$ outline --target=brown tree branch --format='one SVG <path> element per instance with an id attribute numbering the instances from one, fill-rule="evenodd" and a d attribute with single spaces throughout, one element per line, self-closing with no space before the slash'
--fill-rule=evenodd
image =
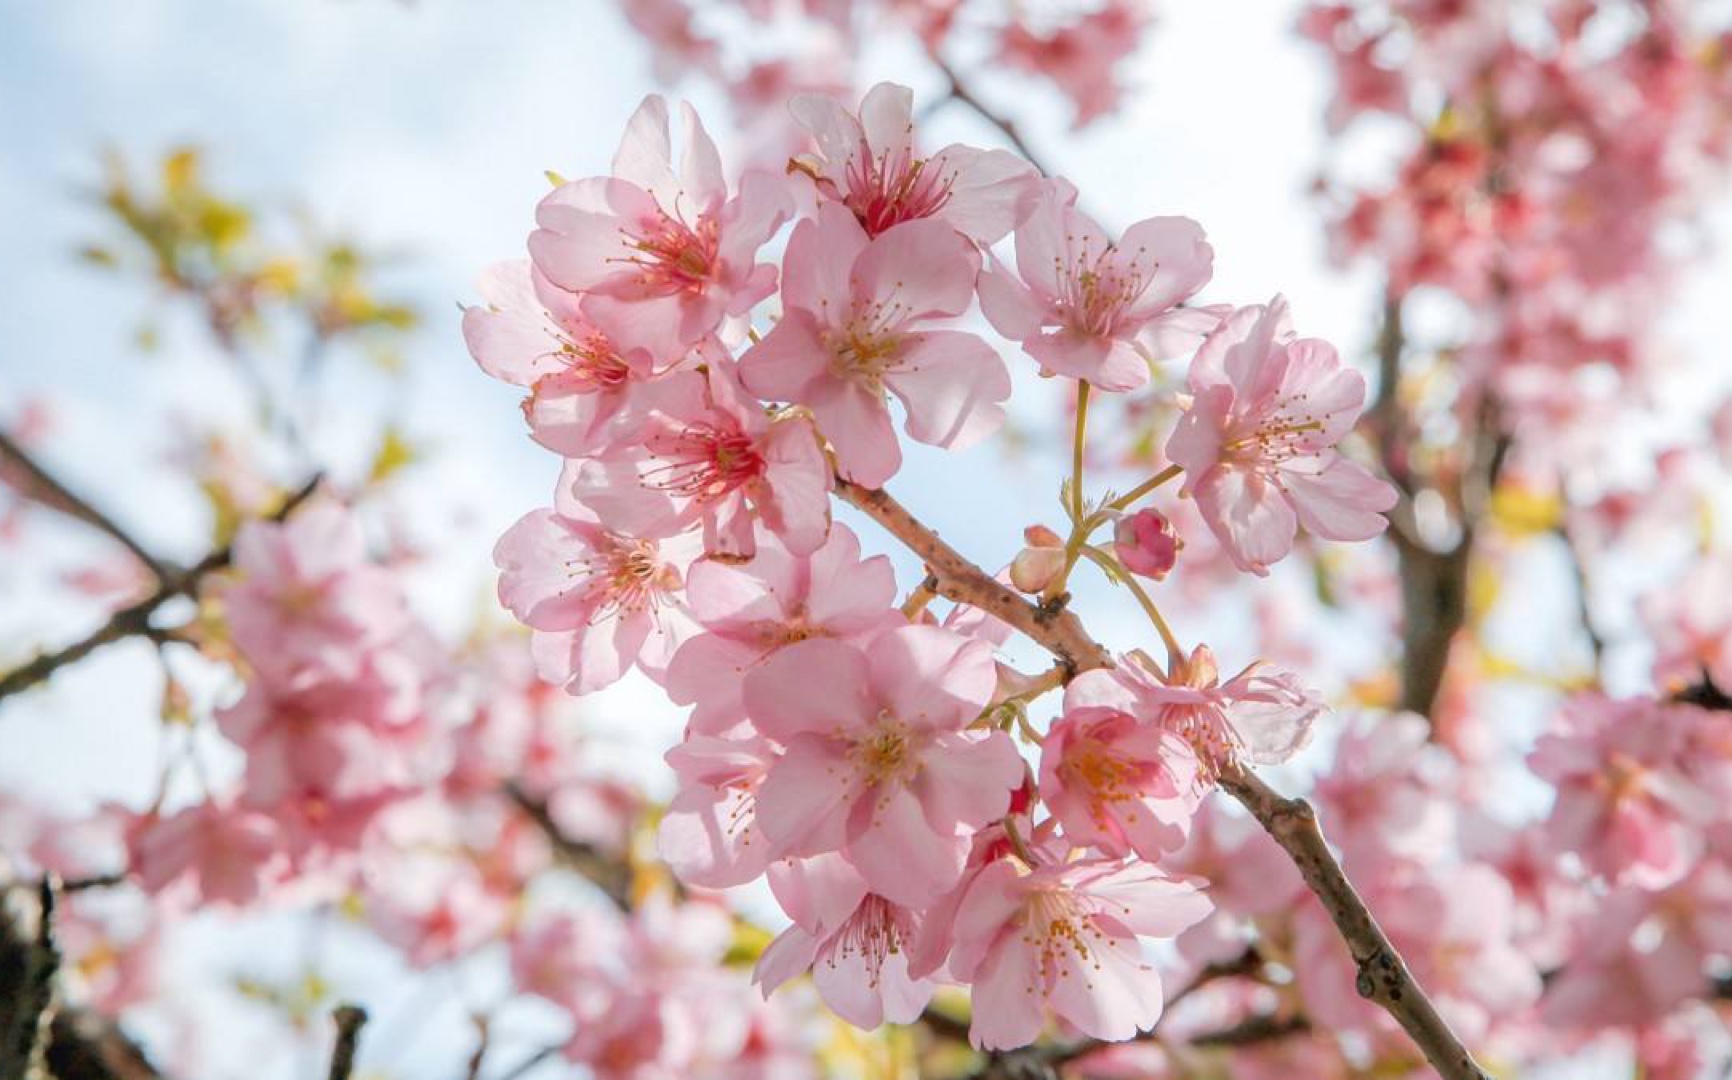
<path id="1" fill-rule="evenodd" d="M 573 839 L 565 834 L 552 817 L 546 802 L 532 795 L 515 782 L 508 782 L 503 789 L 504 794 L 546 837 L 561 860 L 592 883 L 621 911 L 629 911 L 631 907 L 631 870 L 624 862 L 610 857 L 592 845 Z"/>
<path id="2" fill-rule="evenodd" d="M 114 613 L 106 623 L 84 638 L 54 652 L 42 654 L 0 677 L 0 701 L 43 682 L 61 668 L 78 662 L 104 646 L 134 636 L 153 636 L 159 633 L 151 624 L 151 619 L 160 607 L 175 597 L 194 594 L 206 576 L 229 566 L 233 555 L 232 545 L 226 545 L 209 554 L 193 567 L 175 574 L 148 597 Z M 321 477 L 315 476 L 287 499 L 268 520 L 281 522 L 315 491 Z"/>
<path id="3" fill-rule="evenodd" d="M 1284 849 L 1333 920 L 1358 966 L 1357 991 L 1389 1013 L 1403 1028 L 1445 1080 L 1486 1080 L 1487 1076 L 1439 1014 L 1330 852 L 1309 802 L 1280 796 L 1250 771 L 1234 766 L 1221 770 L 1220 783 Z M 1038 608 L 958 554 L 884 491 L 863 489 L 838 479 L 837 492 L 843 500 L 866 513 L 927 562 L 942 595 L 997 616 L 1079 671 L 1112 665 L 1110 656 L 1068 611 Z"/>
<path id="4" fill-rule="evenodd" d="M 78 495 L 41 465 L 19 444 L 4 432 L 0 430 L 0 467 L 0 481 L 6 480 L 8 471 L 15 473 L 12 483 L 24 496 L 42 505 L 80 521 L 107 535 L 127 550 L 154 575 L 161 586 L 168 587 L 176 575 L 175 568 L 152 555 L 140 542 L 105 513 Z"/>
<path id="5" fill-rule="evenodd" d="M 1016 123 L 990 107 L 971 89 L 954 68 L 934 52 L 930 54 L 931 60 L 949 84 L 948 98 L 965 106 L 1002 133 L 1019 154 L 1043 174 L 1052 175 L 1018 129 Z"/>
<path id="6" fill-rule="evenodd" d="M 43 935 L 40 922 L 37 934 L 29 936 L 19 933 L 15 920 L 0 910 L 0 1037 L 8 1040 L 0 1049 L 0 1075 L 10 1079 L 21 1074 L 16 1059 L 6 1061 L 14 1032 L 31 1032 L 39 1041 L 30 1053 L 41 1052 L 42 1072 L 56 1080 L 164 1080 L 140 1050 L 111 1020 L 84 1009 L 62 1005 L 46 1010 L 41 1005 L 49 988 L 42 980 L 53 976 L 43 957 Z M 42 1038 L 41 1019 L 48 1013 L 46 1038 Z"/>
<path id="7" fill-rule="evenodd" d="M 360 1031 L 368 1019 L 368 1013 L 362 1008 L 352 1004 L 342 1004 L 333 1009 L 332 1018 L 337 1033 L 328 1073 L 329 1080 L 350 1080 L 353 1073 L 359 1042 Z"/>

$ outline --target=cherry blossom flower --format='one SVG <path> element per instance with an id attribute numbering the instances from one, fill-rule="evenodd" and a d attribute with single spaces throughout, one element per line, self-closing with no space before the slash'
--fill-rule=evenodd
<path id="1" fill-rule="evenodd" d="M 1692 566 L 1682 579 L 1644 599 L 1642 614 L 1655 639 L 1658 653 L 1655 664 L 1655 678 L 1663 685 L 1677 689 L 1699 684 L 1705 676 L 1723 690 L 1732 691 L 1732 612 L 1723 598 L 1732 594 L 1732 556 L 1710 556 Z"/>
<path id="2" fill-rule="evenodd" d="M 868 235 L 875 237 L 901 223 L 927 219 L 940 219 L 979 244 L 989 245 L 1007 235 L 1025 213 L 1036 186 L 1036 172 L 1027 162 L 1005 151 L 987 151 L 956 144 L 921 158 L 913 143 L 913 94 L 907 87 L 880 82 L 867 93 L 855 115 L 833 98 L 814 94 L 795 96 L 788 107 L 798 122 L 810 132 L 817 152 L 796 157 L 791 165 L 812 177 L 821 196 L 845 205 Z"/>
<path id="3" fill-rule="evenodd" d="M 742 727 L 719 735 L 691 735 L 668 752 L 667 759 L 681 785 L 664 814 L 658 832 L 658 852 L 683 882 L 705 888 L 726 888 L 748 882 L 764 874 L 773 852 L 757 821 L 756 801 L 764 777 L 780 755 L 771 742 Z"/>
<path id="4" fill-rule="evenodd" d="M 948 959 L 950 974 L 970 984 L 973 1017 L 969 1039 L 978 1049 L 1009 1049 L 1029 1044 L 1040 1034 L 1049 1011 L 1089 1037 L 1112 1041 L 1126 1040 L 1156 1024 L 1165 1003 L 1159 973 L 1144 959 L 1140 938 L 1172 938 L 1203 919 L 1212 910 L 1198 880 L 1170 878 L 1144 864 L 1092 859 L 1044 864 L 1031 869 L 1013 859 L 998 859 L 975 876 L 957 907 Z"/>
<path id="5" fill-rule="evenodd" d="M 382 644 L 406 630 L 409 619 L 400 588 L 389 572 L 367 561 L 366 542 L 358 518 L 334 501 L 320 500 L 302 508 L 284 523 L 248 522 L 235 537 L 234 558 L 237 580 L 224 584 L 219 591 L 230 633 L 252 663 L 284 679 L 314 668 L 330 672 L 352 672 L 371 646 Z"/>
<path id="6" fill-rule="evenodd" d="M 1018 342 L 1046 373 L 1084 380 L 1103 390 L 1128 391 L 1146 384 L 1150 363 L 1184 351 L 1219 323 L 1223 310 L 1181 306 L 1211 279 L 1213 253 L 1197 223 L 1182 217 L 1154 217 L 1133 224 L 1116 243 L 1094 220 L 1074 206 L 1075 191 L 1066 184 L 1050 183 L 1015 235 L 1015 275 L 995 263 L 979 277 L 983 313 L 1002 336 Z"/>
<path id="7" fill-rule="evenodd" d="M 771 871 L 772 888 L 794 923 L 766 948 L 753 975 L 766 995 L 796 976 L 810 971 L 821 998 L 838 1016 L 861 1029 L 875 1029 L 884 1023 L 911 1023 L 919 1017 L 936 988 L 932 979 L 913 979 L 908 972 L 910 950 L 918 932 L 917 914 L 870 891 L 864 879 L 841 856 L 831 855 L 780 864 Z"/>
<path id="8" fill-rule="evenodd" d="M 683 574 L 676 543 L 623 537 L 605 530 L 563 491 L 553 509 L 530 512 L 502 536 L 493 554 L 500 571 L 500 601 L 535 632 L 531 643 L 542 677 L 562 683 L 574 694 L 586 694 L 615 682 L 635 665 L 652 674 L 661 672 L 690 629 L 675 605 Z"/>
<path id="9" fill-rule="evenodd" d="M 1138 717 L 1110 707 L 1084 705 L 1068 709 L 1048 730 L 1041 752 L 1040 793 L 1071 841 L 1117 857 L 1132 851 L 1153 862 L 1184 844 L 1192 818 L 1207 788 L 1197 778 L 1198 764 L 1189 743 L 1151 717 Z"/>
<path id="10" fill-rule="evenodd" d="M 1638 698 L 1619 702 L 1593 693 L 1574 697 L 1555 719 L 1553 727 L 1536 742 L 1529 763 L 1535 774 L 1557 786 L 1557 801 L 1545 825 L 1557 848 L 1578 853 L 1589 868 L 1614 883 L 1658 890 L 1679 881 L 1694 864 L 1703 843 L 1702 827 L 1717 813 L 1714 798 L 1691 780 L 1685 765 L 1688 731 L 1701 711 Z"/>
<path id="11" fill-rule="evenodd" d="M 716 147 L 689 105 L 682 106 L 686 137 L 678 173 L 672 163 L 667 104 L 652 94 L 633 115 L 613 163 L 614 176 L 567 182 L 544 198 L 536 213 L 538 228 L 529 239 L 530 255 L 539 269 L 558 287 L 580 294 L 587 313 L 593 295 L 619 300 L 616 323 L 628 337 L 658 357 L 673 358 L 717 330 L 725 317 L 742 315 L 775 289 L 775 266 L 755 262 L 757 250 L 773 236 L 791 212 L 786 193 L 776 176 L 759 172 L 747 173 L 731 199 Z"/>
<path id="12" fill-rule="evenodd" d="M 1153 721 L 1192 744 L 1205 776 L 1230 763 L 1275 764 L 1289 759 L 1308 743 L 1314 721 L 1325 710 L 1318 697 L 1291 674 L 1256 662 L 1222 684 L 1213 652 L 1201 644 L 1163 680 L 1137 657 L 1126 657 L 1116 668 L 1085 672 L 1068 686 L 1065 701 L 1066 711 L 1097 707 L 1116 710 Z"/>
<path id="13" fill-rule="evenodd" d="M 683 644 L 670 663 L 664 684 L 674 703 L 695 705 L 688 721 L 689 731 L 713 734 L 739 721 L 743 713 L 740 691 L 746 673 L 785 646 L 817 636 L 859 640 L 905 621 L 892 607 L 897 589 L 889 559 L 881 555 L 863 559 L 858 539 L 845 525 L 835 524 L 823 546 L 808 555 L 795 555 L 769 537 L 759 542 L 755 559 L 740 566 L 705 559 L 694 564 L 687 576 L 685 598 L 689 615 L 702 630 Z"/>
<path id="14" fill-rule="evenodd" d="M 725 361 L 719 359 L 704 372 L 681 372 L 657 381 L 643 396 L 644 417 L 630 435 L 570 471 L 571 496 L 611 532 L 642 539 L 666 538 L 701 526 L 705 553 L 715 558 L 747 560 L 756 552 L 755 522 L 761 521 L 793 552 L 806 555 L 822 544 L 828 531 L 831 472 L 810 422 L 797 414 L 773 420 L 743 394 Z"/>
<path id="15" fill-rule="evenodd" d="M 759 731 L 787 747 L 758 789 L 756 822 L 778 854 L 804 858 L 838 850 L 860 871 L 873 891 L 896 903 L 919 908 L 955 885 L 970 850 L 968 833 L 1003 815 L 1025 766 L 1008 736 L 1000 731 L 967 730 L 994 694 L 996 672 L 989 646 L 932 626 L 908 626 L 881 634 L 864 650 L 833 639 L 813 639 L 786 647 L 746 676 L 744 698 L 748 715 Z"/>
<path id="16" fill-rule="evenodd" d="M 266 814 L 231 805 L 203 802 L 180 810 L 163 818 L 151 813 L 138 818 L 128 830 L 130 869 L 147 892 L 155 894 L 171 893 L 190 906 L 214 905 L 244 908 L 263 897 L 288 869 L 275 822 Z"/>
<path id="17" fill-rule="evenodd" d="M 1042 525 L 1031 525 L 1024 529 L 1024 546 L 1013 560 L 1008 572 L 1010 583 L 1020 591 L 1033 594 L 1042 592 L 1066 568 L 1067 558 L 1065 540 L 1052 530 Z"/>
<path id="18" fill-rule="evenodd" d="M 626 412 L 634 390 L 649 376 L 657 361 L 645 351 L 625 346 L 607 333 L 580 307 L 577 297 L 552 285 L 527 259 L 494 264 L 478 282 L 483 305 L 465 308 L 462 327 L 470 352 L 482 370 L 496 379 L 532 390 L 523 407 L 534 437 L 543 445 L 566 457 L 588 456 L 607 442 L 612 424 Z M 617 315 L 617 304 L 591 302 L 589 309 L 604 316 Z"/>
<path id="19" fill-rule="evenodd" d="M 962 314 L 969 307 L 980 258 L 970 243 L 942 221 L 914 220 L 871 238 L 848 212 L 834 202 L 821 205 L 816 220 L 803 220 L 793 232 L 784 261 L 783 318 L 741 358 L 740 375 L 745 387 L 760 397 L 807 405 L 835 450 L 839 472 L 865 487 L 881 487 L 900 467 L 901 455 L 884 394 L 896 394 L 907 411 L 905 431 L 919 442 L 961 450 L 999 428 L 1012 386 L 1002 360 L 984 341 L 964 331 L 922 328 L 925 323 Z"/>
<path id="20" fill-rule="evenodd" d="M 1395 490 L 1334 449 L 1350 430 L 1364 402 L 1365 386 L 1362 376 L 1341 364 L 1333 347 L 1317 339 L 1294 339 L 1289 326 L 1286 301 L 1278 297 L 1268 305 L 1243 308 L 1206 339 L 1191 363 L 1189 385 L 1193 398 L 1166 445 L 1167 456 L 1186 471 L 1182 495 L 1194 495 L 1206 522 L 1241 570 L 1261 574 L 1290 551 L 1298 525 L 1327 540 L 1365 540 L 1380 534 L 1386 524 L 1380 513 L 1395 505 Z"/>

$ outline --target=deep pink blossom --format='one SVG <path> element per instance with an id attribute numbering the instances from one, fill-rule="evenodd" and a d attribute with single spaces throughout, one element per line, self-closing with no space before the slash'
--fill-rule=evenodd
<path id="1" fill-rule="evenodd" d="M 1149 507 L 1120 518 L 1114 525 L 1114 552 L 1127 571 L 1159 581 L 1163 580 L 1176 564 L 1179 552 L 1184 545 L 1166 516 Z"/>
<path id="2" fill-rule="evenodd" d="M 781 227 L 791 209 L 781 181 L 770 173 L 747 173 L 732 198 L 714 143 L 689 105 L 682 106 L 686 136 L 678 172 L 672 165 L 667 103 L 652 94 L 633 115 L 613 163 L 614 176 L 565 183 L 541 201 L 528 249 L 537 267 L 559 288 L 588 295 L 619 300 L 614 321 L 626 337 L 661 358 L 675 358 L 717 330 L 726 317 L 742 315 L 775 289 L 775 266 L 756 262 L 757 251 Z"/>
<path id="3" fill-rule="evenodd" d="M 757 796 L 757 823 L 778 853 L 802 858 L 841 850 L 877 894 L 918 909 L 958 882 L 970 847 L 969 832 L 1003 815 L 1025 768 L 1010 738 L 999 730 L 968 729 L 992 698 L 997 675 L 989 646 L 932 626 L 908 626 L 881 634 L 865 650 L 834 639 L 813 639 L 787 647 L 746 676 L 744 699 L 751 721 L 763 734 L 786 745 L 786 754 L 770 768 Z"/>
<path id="4" fill-rule="evenodd" d="M 1117 242 L 1074 204 L 1075 189 L 1050 183 L 1015 235 L 1015 273 L 993 264 L 980 276 L 980 298 L 985 315 L 1002 335 L 1017 342 L 1047 373 L 1085 380 L 1102 390 L 1133 390 L 1147 383 L 1150 363 L 1188 349 L 1219 322 L 1221 310 L 1181 306 L 1211 278 L 1213 253 L 1197 223 L 1179 216 L 1150 218 L 1131 225 Z"/>
<path id="5" fill-rule="evenodd" d="M 1290 331 L 1286 303 L 1278 296 L 1270 305 L 1243 308 L 1209 336 L 1192 361 L 1188 382 L 1193 399 L 1166 445 L 1167 457 L 1185 469 L 1184 495 L 1195 496 L 1205 520 L 1241 570 L 1261 574 L 1290 551 L 1298 525 L 1327 540 L 1364 540 L 1380 534 L 1386 524 L 1381 514 L 1395 504 L 1395 489 L 1334 449 L 1348 433 L 1365 401 L 1364 377 L 1341 364 L 1333 347 L 1318 339 L 1295 339 Z"/>
<path id="6" fill-rule="evenodd" d="M 1007 151 L 987 151 L 955 144 L 922 158 L 914 144 L 913 95 L 907 87 L 880 82 L 867 93 L 856 115 L 831 97 L 811 94 L 794 97 L 789 107 L 798 122 L 810 132 L 817 152 L 795 158 L 793 166 L 813 177 L 821 196 L 845 205 L 868 234 L 874 237 L 905 221 L 940 219 L 979 244 L 990 245 L 1008 234 L 1025 213 L 1036 186 L 1036 175 L 1031 165 Z"/>
<path id="7" fill-rule="evenodd" d="M 962 314 L 969 307 L 980 259 L 972 245 L 947 224 L 934 220 L 909 221 L 873 238 L 837 203 L 825 203 L 815 220 L 802 221 L 795 229 L 784 260 L 783 318 L 741 358 L 740 375 L 746 387 L 762 398 L 806 405 L 835 450 L 839 472 L 867 488 L 882 486 L 900 467 L 901 455 L 885 394 L 894 394 L 906 409 L 905 431 L 918 442 L 962 450 L 1000 427 L 1011 386 L 1003 361 L 982 339 L 960 330 L 928 328 L 931 323 Z"/>

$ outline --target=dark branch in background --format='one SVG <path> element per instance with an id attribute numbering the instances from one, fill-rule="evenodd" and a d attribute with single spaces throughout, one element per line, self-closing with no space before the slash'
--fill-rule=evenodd
<path id="1" fill-rule="evenodd" d="M 365 1010 L 352 1004 L 341 1004 L 333 1010 L 332 1017 L 336 1031 L 336 1039 L 331 1058 L 328 1076 L 329 1080 L 351 1080 L 358 1048 L 360 1032 L 369 1017 Z"/>
<path id="2" fill-rule="evenodd" d="M 561 860 L 596 886 L 621 910 L 629 911 L 631 904 L 631 872 L 628 866 L 591 845 L 572 839 L 564 833 L 553 819 L 545 802 L 531 795 L 514 781 L 504 786 L 504 795 L 543 832 Z"/>
<path id="3" fill-rule="evenodd" d="M 1217 1047 L 1237 1047 L 1273 1041 L 1293 1035 L 1307 1033 L 1312 1029 L 1309 1021 L 1302 1016 L 1284 1017 L 1258 1013 L 1230 1027 L 1196 1036 L 1189 1041 L 1192 1046 L 1204 1048 Z"/>
<path id="4" fill-rule="evenodd" d="M 965 106 L 1002 133 L 1019 154 L 1044 175 L 1052 175 L 1040 158 L 1025 140 L 1014 122 L 991 108 L 968 86 L 948 63 L 933 53 L 931 60 L 949 83 L 948 98 Z"/>
<path id="5" fill-rule="evenodd" d="M 62 1005 L 52 1007 L 52 978 L 60 963 L 52 938 L 53 888 L 45 883 L 38 891 L 39 921 L 35 935 L 23 935 L 13 914 L 0 908 L 0 1039 L 0 1077 L 40 1076 L 60 1080 L 164 1080 L 138 1047 L 127 1038 L 115 1023 L 88 1010 Z M 40 1057 L 41 1068 L 33 1075 L 26 1070 L 31 1057 L 15 1056 L 26 1038 L 31 1044 L 27 1054 Z"/>
<path id="6" fill-rule="evenodd" d="M 55 981 L 61 963 L 55 936 L 58 896 L 53 878 L 45 878 L 38 889 L 38 924 L 35 938 L 26 951 L 26 962 L 14 996 L 11 1014 L 0 1045 L 0 1078 L 26 1078 L 33 1080 L 43 1075 L 55 1009 Z"/>
<path id="7" fill-rule="evenodd" d="M 1281 797 L 1250 771 L 1234 766 L 1222 770 L 1219 784 L 1242 804 L 1291 858 L 1346 942 L 1359 970 L 1357 990 L 1395 1018 L 1445 1080 L 1487 1080 L 1487 1075 L 1445 1023 L 1330 852 L 1309 802 Z M 883 490 L 866 490 L 837 478 L 837 496 L 868 515 L 927 562 L 927 570 L 938 579 L 940 594 L 1003 619 L 1078 671 L 1113 666 L 1109 653 L 1091 638 L 1069 610 L 1036 607 L 955 552 Z"/>
<path id="8" fill-rule="evenodd" d="M 1563 543 L 1576 594 L 1580 624 L 1591 649 L 1594 673 L 1597 678 L 1602 671 L 1606 642 L 1592 611 L 1592 596 L 1586 556 L 1569 525 L 1566 520 L 1558 525 L 1556 531 Z"/>
<path id="9" fill-rule="evenodd" d="M 105 645 L 134 636 L 158 637 L 168 632 L 152 628 L 150 620 L 162 605 L 179 596 L 194 594 L 206 576 L 229 566 L 233 555 L 232 545 L 227 545 L 209 554 L 191 568 L 176 573 L 148 597 L 116 612 L 105 624 L 86 637 L 55 652 L 43 654 L 0 677 L 0 700 L 30 688 L 45 680 L 61 667 L 76 663 Z M 321 477 L 315 476 L 287 499 L 267 520 L 281 522 L 316 490 Z"/>
<path id="10" fill-rule="evenodd" d="M 0 431 L 0 462 L 7 468 L 0 468 L 0 481 L 6 480 L 5 472 L 9 469 L 17 474 L 12 480 L 12 486 L 27 498 L 87 524 L 119 543 L 154 575 L 161 586 L 167 587 L 175 580 L 177 569 L 157 559 L 126 530 L 93 505 L 79 496 L 37 462 L 4 431 Z"/>

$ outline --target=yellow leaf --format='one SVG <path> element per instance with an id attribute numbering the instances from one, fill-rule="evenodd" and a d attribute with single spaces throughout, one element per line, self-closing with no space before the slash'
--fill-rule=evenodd
<path id="1" fill-rule="evenodd" d="M 387 427 L 368 474 L 371 483 L 382 483 L 400 470 L 416 462 L 420 456 L 417 448 L 406 440 L 395 426 Z"/>
<path id="2" fill-rule="evenodd" d="M 172 152 L 165 157 L 162 164 L 162 176 L 165 189 L 172 196 L 185 193 L 197 185 L 200 168 L 200 154 L 196 147 L 182 147 Z"/>
<path id="3" fill-rule="evenodd" d="M 1564 506 L 1561 497 L 1554 491 L 1539 491 L 1512 484 L 1499 485 L 1492 495 L 1490 508 L 1493 519 L 1501 530 L 1512 537 L 1526 537 L 1550 531 L 1556 528 L 1562 518 Z"/>

